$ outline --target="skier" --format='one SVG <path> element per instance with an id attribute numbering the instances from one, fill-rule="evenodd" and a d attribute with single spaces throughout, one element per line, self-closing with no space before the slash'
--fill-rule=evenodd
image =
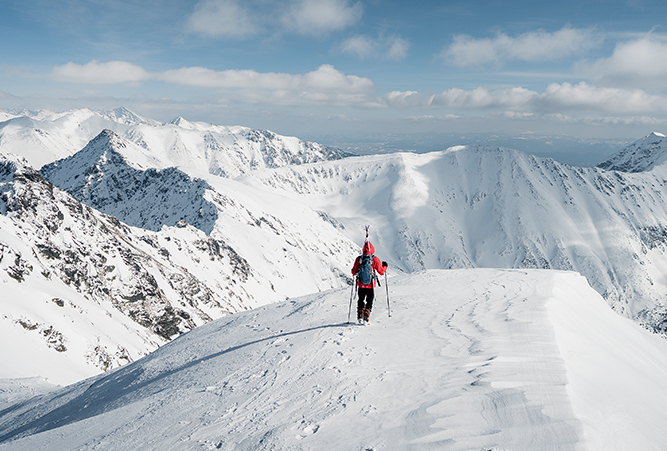
<path id="1" fill-rule="evenodd" d="M 365 323 L 368 324 L 374 298 L 374 289 L 377 279 L 376 273 L 383 276 L 388 266 L 385 261 L 380 262 L 379 258 L 374 256 L 375 250 L 371 242 L 367 240 L 364 244 L 362 255 L 356 258 L 355 262 L 352 269 L 352 275 L 357 276 L 358 292 L 358 320 L 359 324 Z"/>

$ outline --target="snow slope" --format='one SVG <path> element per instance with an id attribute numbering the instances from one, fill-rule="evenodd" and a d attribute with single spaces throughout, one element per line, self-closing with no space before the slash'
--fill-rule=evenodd
<path id="1" fill-rule="evenodd" d="M 664 275 L 667 266 L 667 165 L 657 166 L 650 172 L 624 173 L 593 168 L 577 168 L 509 149 L 461 146 L 444 151 L 425 154 L 399 154 L 348 158 L 344 160 L 255 172 L 240 180 L 252 187 L 262 187 L 306 203 L 314 209 L 324 211 L 357 235 L 347 235 L 355 241 L 362 242 L 363 224 L 372 224 L 377 255 L 406 272 L 426 269 L 483 267 L 573 270 L 580 272 L 617 312 L 645 323 L 660 330 L 664 329 L 667 281 Z"/>
<path id="2" fill-rule="evenodd" d="M 369 327 L 346 324 L 349 290 L 325 292 L 220 319 L 185 334 L 145 358 L 114 371 L 21 403 L 0 412 L 0 449 L 25 450 L 227 449 L 232 450 L 531 450 L 659 450 L 667 448 L 666 415 L 667 342 L 612 312 L 584 278 L 574 273 L 536 270 L 476 270 L 427 271 L 389 279 L 393 316 L 387 318 L 384 295 L 379 297 Z"/>
<path id="3" fill-rule="evenodd" d="M 304 205 L 270 193 L 260 193 L 234 181 L 213 176 L 211 182 L 193 178 L 174 168 L 144 171 L 130 167 L 120 154 L 101 152 L 93 163 L 117 161 L 131 178 L 139 175 L 138 184 L 130 185 L 128 215 L 159 222 L 153 231 L 129 226 L 83 204 L 51 184 L 19 157 L 0 156 L 0 277 L 4 294 L 0 299 L 0 339 L 17 345 L 0 347 L 0 378 L 43 377 L 56 384 L 71 383 L 141 357 L 175 336 L 223 315 L 295 296 L 348 285 L 348 266 L 358 250 L 328 219 Z M 211 216 L 209 235 L 184 221 L 207 212 L 197 205 L 210 206 Z M 148 189 L 151 203 L 135 201 L 140 186 Z M 77 166 L 72 170 L 75 175 L 86 174 L 86 169 Z M 117 136 L 131 149 L 144 151 Z M 159 192 L 167 198 L 152 197 Z"/>
<path id="4" fill-rule="evenodd" d="M 0 299 L 0 337 L 5 345 L 0 348 L 0 378 L 45 377 L 52 383 L 65 385 L 143 356 L 179 333 L 231 312 L 253 307 L 249 291 L 232 278 L 258 283 L 244 261 L 227 245 L 186 224 L 164 229 L 157 233 L 129 227 L 80 203 L 66 193 L 52 186 L 23 160 L 0 156 L 0 281 L 2 288 Z"/>
<path id="5" fill-rule="evenodd" d="M 602 169 L 628 172 L 639 172 L 650 171 L 655 167 L 667 162 L 667 138 L 663 133 L 654 132 L 626 147 L 606 161 L 596 165 Z"/>

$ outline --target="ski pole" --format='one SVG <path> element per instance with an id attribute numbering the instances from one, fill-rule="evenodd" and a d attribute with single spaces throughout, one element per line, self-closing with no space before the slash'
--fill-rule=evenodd
<path id="1" fill-rule="evenodd" d="M 390 307 L 389 294 L 387 279 L 387 275 L 385 271 L 385 283 L 387 298 L 387 304 L 388 312 L 388 316 L 391 317 Z"/>
<path id="2" fill-rule="evenodd" d="M 352 303 L 354 295 L 355 287 L 357 285 L 356 281 L 356 277 L 355 276 L 351 290 L 351 293 L 349 306 L 348 317 L 348 325 L 350 322 L 351 313 L 352 307 Z"/>

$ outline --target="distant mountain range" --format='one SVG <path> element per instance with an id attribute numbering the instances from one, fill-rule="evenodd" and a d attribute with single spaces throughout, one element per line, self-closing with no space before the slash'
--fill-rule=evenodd
<path id="1" fill-rule="evenodd" d="M 614 310 L 659 333 L 667 330 L 667 282 L 662 269 L 667 267 L 667 192 L 666 137 L 656 133 L 641 139 L 596 168 L 578 168 L 504 148 L 461 146 L 421 155 L 402 153 L 356 157 L 339 150 L 264 131 L 189 122 L 180 118 L 164 125 L 120 108 L 107 113 L 80 110 L 57 114 L 46 112 L 5 113 L 0 125 L 0 253 L 0 272 L 7 296 L 0 303 L 0 318 L 8 338 L 25 344 L 23 361 L 0 371 L 0 378 L 48 375 L 50 380 L 65 383 L 131 361 L 184 332 L 211 319 L 299 295 L 346 286 L 351 280 L 348 270 L 363 241 L 363 225 L 371 224 L 371 238 L 380 257 L 390 263 L 391 272 L 477 267 L 554 269 L 581 272 Z M 47 350 L 49 359 L 41 368 L 35 362 Z M 2 361 L 10 359 L 9 350 L 0 350 Z"/>
<path id="2" fill-rule="evenodd" d="M 154 159 L 161 160 L 167 164 L 227 177 L 235 177 L 253 170 L 343 158 L 352 154 L 342 150 L 300 140 L 294 137 L 281 136 L 269 131 L 251 129 L 239 126 L 228 127 L 198 122 L 190 122 L 180 117 L 164 124 L 138 115 L 124 108 L 100 112 L 85 109 L 59 113 L 45 111 L 5 113 L 8 119 L 0 123 L 0 149 L 5 153 L 11 152 L 23 156 L 34 167 L 39 168 L 58 159 L 69 157 L 83 148 L 104 129 L 110 130 L 143 148 Z"/>

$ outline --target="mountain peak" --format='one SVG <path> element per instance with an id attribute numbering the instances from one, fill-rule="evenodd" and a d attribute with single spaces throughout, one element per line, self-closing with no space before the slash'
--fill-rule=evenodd
<path id="1" fill-rule="evenodd" d="M 650 171 L 655 167 L 667 162 L 667 138 L 664 134 L 657 132 L 653 132 L 636 141 L 623 149 L 609 159 L 597 165 L 597 167 L 607 170 L 613 170 L 633 173 Z"/>
<path id="2" fill-rule="evenodd" d="M 122 138 L 117 134 L 113 131 L 109 129 L 104 129 L 91 141 L 105 140 L 111 144 L 115 143 L 121 140 Z"/>
<path id="3" fill-rule="evenodd" d="M 41 170 L 45 178 L 83 202 L 107 214 L 115 216 L 127 224 L 159 232 L 163 225 L 175 226 L 180 219 L 185 219 L 207 234 L 211 232 L 217 216 L 215 209 L 203 196 L 209 185 L 202 180 L 191 177 L 150 155 L 147 150 L 123 138 L 106 128 L 83 149 L 75 155 L 45 166 Z"/>
<path id="4" fill-rule="evenodd" d="M 174 125 L 183 128 L 192 130 L 195 128 L 193 124 L 182 117 L 180 116 L 173 119 L 166 124 L 170 125 Z"/>
<path id="5" fill-rule="evenodd" d="M 82 160 L 82 164 L 88 164 L 103 159 L 108 160 L 111 152 L 117 158 L 126 159 L 123 151 L 130 143 L 110 129 L 104 129 L 84 147 L 81 151 L 65 160 L 69 160 L 75 159 Z M 60 160 L 52 164 L 57 165 L 64 160 Z"/>
<path id="6" fill-rule="evenodd" d="M 11 182 L 13 175 L 17 172 L 24 172 L 27 170 L 35 170 L 30 165 L 25 158 L 16 155 L 12 153 L 0 153 L 0 184 L 7 182 Z"/>
<path id="7" fill-rule="evenodd" d="M 163 161 L 158 158 L 145 149 L 126 139 L 110 129 L 104 129 L 93 139 L 77 155 L 84 165 L 100 159 L 117 158 L 124 160 L 126 164 L 135 168 L 143 170 L 147 168 L 151 168 L 162 169 L 173 165 Z"/>
<path id="8" fill-rule="evenodd" d="M 116 123 L 126 125 L 138 125 L 142 124 L 155 126 L 160 124 L 152 119 L 148 119 L 135 113 L 125 107 L 122 106 L 112 110 L 99 113 L 105 118 Z"/>

